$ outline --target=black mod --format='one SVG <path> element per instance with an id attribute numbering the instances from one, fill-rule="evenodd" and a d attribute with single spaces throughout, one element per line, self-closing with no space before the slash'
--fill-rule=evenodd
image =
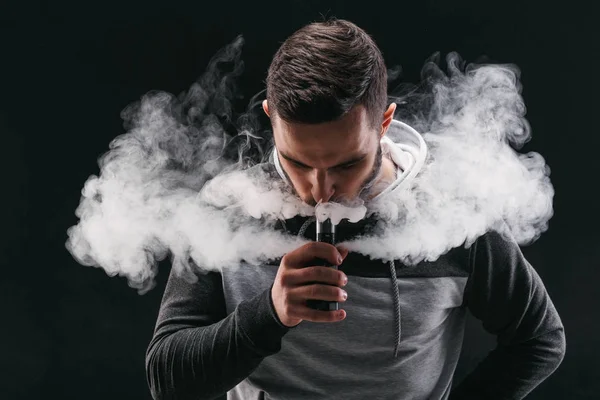
<path id="1" fill-rule="evenodd" d="M 316 240 L 320 242 L 325 242 L 335 246 L 335 226 L 331 221 L 331 219 L 327 219 L 321 222 L 317 220 L 316 225 Z M 338 302 L 320 300 L 316 300 L 307 300 L 307 306 L 316 310 L 329 311 L 335 311 L 339 309 Z M 319 259 L 314 265 L 321 266 L 325 266 L 338 269 L 337 265 L 331 265 L 327 262 Z"/>

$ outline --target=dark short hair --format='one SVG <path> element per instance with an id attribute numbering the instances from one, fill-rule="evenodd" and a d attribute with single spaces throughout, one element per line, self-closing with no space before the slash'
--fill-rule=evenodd
<path id="1" fill-rule="evenodd" d="M 289 123 L 304 123 L 313 124 L 334 121 L 342 117 L 356 105 L 363 105 L 367 112 L 370 128 L 374 129 L 382 123 L 387 101 L 387 71 L 381 51 L 370 36 L 362 29 L 353 23 L 345 20 L 333 18 L 327 21 L 311 23 L 298 30 L 285 40 L 274 56 L 269 68 L 266 82 L 269 111 L 271 116 L 276 115 Z"/>

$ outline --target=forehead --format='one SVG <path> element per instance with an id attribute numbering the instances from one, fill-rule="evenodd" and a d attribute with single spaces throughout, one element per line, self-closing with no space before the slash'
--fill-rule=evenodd
<path id="1" fill-rule="evenodd" d="M 333 159 L 340 155 L 346 156 L 350 153 L 356 153 L 370 149 L 370 143 L 378 136 L 369 128 L 367 112 L 363 106 L 356 106 L 343 117 L 336 121 L 317 124 L 308 124 L 288 123 L 275 116 L 273 123 L 273 131 L 276 145 L 278 149 L 297 157 L 298 161 L 307 160 L 318 161 L 322 159 L 327 160 Z"/>

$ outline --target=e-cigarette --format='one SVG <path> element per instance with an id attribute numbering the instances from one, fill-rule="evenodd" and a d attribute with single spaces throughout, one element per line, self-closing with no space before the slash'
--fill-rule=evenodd
<path id="1" fill-rule="evenodd" d="M 335 246 L 335 226 L 329 218 L 321 222 L 317 219 L 316 224 L 316 240 L 320 242 L 325 242 Z M 307 300 L 308 307 L 318 310 L 327 311 L 333 311 L 338 310 L 338 302 L 319 300 Z M 332 267 L 330 268 L 338 269 L 337 265 L 331 265 L 325 261 L 319 262 L 314 265 Z"/>

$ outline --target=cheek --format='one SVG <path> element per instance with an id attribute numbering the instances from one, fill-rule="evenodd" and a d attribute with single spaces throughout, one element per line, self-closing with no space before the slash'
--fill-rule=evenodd
<path id="1" fill-rule="evenodd" d="M 359 188 L 368 175 L 368 171 L 362 170 L 357 171 L 353 171 L 344 175 L 344 176 L 340 177 L 338 186 L 341 188 L 345 188 L 351 191 L 353 191 Z"/>
<path id="2" fill-rule="evenodd" d="M 311 184 L 307 173 L 298 172 L 294 170 L 288 170 L 287 172 L 289 177 L 291 180 L 294 187 L 299 193 L 303 193 L 310 192 Z"/>
<path id="3" fill-rule="evenodd" d="M 354 192 L 360 189 L 363 183 L 371 173 L 371 169 L 366 167 L 362 167 L 343 172 L 336 175 L 335 178 L 337 190 L 343 192 Z"/>

